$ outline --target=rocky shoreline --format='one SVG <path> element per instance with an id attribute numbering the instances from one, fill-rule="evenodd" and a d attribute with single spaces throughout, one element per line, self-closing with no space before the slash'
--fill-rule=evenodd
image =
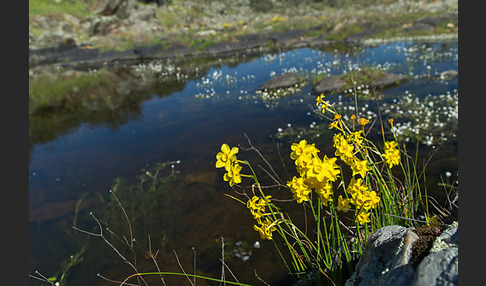
<path id="1" fill-rule="evenodd" d="M 382 9 L 396 14 L 400 11 L 412 14 L 420 13 L 425 16 L 413 20 L 402 19 L 379 24 L 366 18 L 363 11 L 355 11 L 356 17 L 339 19 L 324 11 L 306 11 L 302 5 L 289 8 L 279 13 L 258 13 L 248 8 L 242 1 L 238 1 L 232 6 L 223 1 L 212 1 L 208 7 L 199 8 L 206 17 L 191 20 L 195 23 L 199 23 L 199 27 L 189 31 L 185 22 L 182 27 L 169 29 L 158 15 L 162 11 L 175 13 L 176 5 L 157 6 L 156 4 L 142 5 L 135 0 L 99 0 L 92 8 L 92 15 L 81 19 L 68 14 L 30 17 L 29 22 L 29 66 L 32 70 L 55 64 L 62 68 L 95 69 L 109 66 L 128 65 L 155 60 L 185 61 L 200 58 L 224 58 L 241 54 L 248 55 L 275 50 L 285 50 L 303 47 L 317 47 L 337 45 L 357 45 L 370 38 L 378 38 L 381 34 L 392 31 L 392 34 L 417 35 L 433 35 L 439 29 L 457 37 L 457 1 L 445 1 L 429 3 L 425 0 L 406 4 L 402 1 L 393 4 L 370 5 L 366 12 Z M 304 28 L 290 28 L 280 31 L 274 27 L 291 19 L 294 12 L 296 19 L 314 17 L 317 19 Z M 114 46 L 126 45 L 127 35 L 134 41 L 129 48 L 107 49 L 102 47 L 100 43 L 110 43 Z M 191 45 L 178 41 L 184 34 L 193 35 L 195 44 Z M 250 25 L 252 15 L 254 20 L 270 24 L 258 30 Z M 232 29 L 240 28 L 246 32 L 237 33 L 230 29 L 233 23 L 248 23 Z M 194 9 L 195 2 L 188 1 L 181 9 Z M 151 44 L 149 38 L 158 37 L 160 43 Z M 348 15 L 350 11 L 336 9 L 332 11 Z M 40 30 L 44 31 L 37 37 L 31 30 Z M 240 9 L 242 13 L 235 13 L 236 9 Z"/>

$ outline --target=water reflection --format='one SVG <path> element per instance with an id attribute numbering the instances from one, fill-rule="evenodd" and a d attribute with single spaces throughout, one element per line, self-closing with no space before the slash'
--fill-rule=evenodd
<path id="1" fill-rule="evenodd" d="M 332 52 L 307 48 L 254 58 L 230 65 L 207 65 L 203 68 L 192 66 L 180 69 L 155 66 L 136 70 L 141 76 L 153 75 L 155 80 L 143 88 L 120 96 L 115 109 L 108 105 L 95 109 L 81 109 L 70 112 L 37 114 L 29 121 L 30 156 L 29 177 L 30 240 L 30 268 L 51 276 L 59 270 L 61 262 L 88 245 L 83 254 L 84 260 L 69 272 L 69 285 L 104 285 L 96 273 L 122 280 L 133 272 L 102 242 L 71 229 L 73 224 L 95 232 L 97 227 L 88 212 L 95 210 L 100 219 L 125 235 L 121 217 L 108 219 L 107 209 L 117 213 L 109 204 L 110 198 L 108 191 L 118 184 L 120 177 L 130 196 L 123 197 L 137 230 L 136 238 L 145 252 L 148 247 L 148 234 L 155 249 L 160 249 L 160 269 L 179 272 L 172 249 L 176 250 L 185 268 L 192 269 L 194 247 L 197 253 L 198 273 L 218 278 L 221 268 L 221 235 L 228 244 L 228 251 L 238 240 L 252 244 L 261 238 L 252 229 L 252 219 L 248 212 L 223 195 L 230 190 L 214 167 L 215 155 L 222 143 L 247 145 L 244 132 L 283 176 L 287 176 L 276 148 L 277 141 L 283 157 L 288 157 L 290 143 L 298 137 L 313 136 L 305 131 L 324 126 L 310 111 L 308 105 L 316 101 L 309 84 L 293 95 L 269 102 L 255 92 L 260 84 L 277 74 L 293 71 L 309 75 L 318 74 L 327 76 L 344 73 L 362 66 L 376 66 L 387 71 L 409 74 L 416 80 L 381 92 L 386 108 L 392 110 L 410 94 L 419 99 L 434 97 L 441 101 L 440 95 L 454 94 L 457 102 L 457 78 L 446 81 L 432 78 L 434 74 L 450 69 L 457 69 L 457 42 L 440 43 L 396 43 Z M 241 282 L 257 283 L 253 268 L 266 281 L 273 284 L 285 279 L 286 271 L 271 242 L 261 242 L 261 249 L 253 249 L 249 260 L 233 259 L 227 263 Z M 164 184 L 160 196 L 147 199 L 157 204 L 138 206 L 137 199 L 142 199 L 135 187 L 146 172 L 152 172 L 159 162 L 177 161 L 178 180 Z M 457 174 L 457 138 L 452 136 L 457 130 L 457 124 L 452 124 L 448 134 L 444 134 L 448 139 L 436 154 L 438 160 L 432 160 L 427 178 L 435 184 L 446 170 Z M 345 93 L 328 96 L 334 105 L 343 108 L 354 104 Z M 332 133 L 326 128 L 321 128 L 319 137 L 312 137 L 324 152 Z M 154 264 L 143 256 L 139 258 L 140 267 L 152 272 Z M 375 104 L 372 99 L 359 103 L 373 111 Z M 142 223 L 135 223 L 137 213 L 147 214 Z M 434 144 L 424 148 L 425 154 L 432 153 Z M 120 69 L 116 72 L 130 74 L 136 67 L 129 71 Z M 431 111 L 441 111 L 434 101 Z M 170 167 L 160 171 L 166 175 L 172 172 Z M 256 155 L 247 152 L 248 160 Z M 118 229 L 113 223 L 121 223 Z M 280 131 L 288 136 L 279 136 Z M 101 98 L 107 94 L 96 94 Z"/>

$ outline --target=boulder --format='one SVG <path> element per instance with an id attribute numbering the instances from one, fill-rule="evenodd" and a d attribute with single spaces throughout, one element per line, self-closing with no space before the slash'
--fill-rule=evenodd
<path id="1" fill-rule="evenodd" d="M 100 0 L 95 2 L 95 6 L 93 9 L 93 13 L 98 14 L 105 16 L 109 16 L 115 14 L 119 6 L 124 0 Z"/>
<path id="2" fill-rule="evenodd" d="M 384 285 L 402 286 L 454 285 L 458 285 L 458 223 L 453 223 L 445 230 L 440 235 L 436 236 L 429 251 L 422 260 L 417 263 L 413 248 L 414 244 L 420 243 L 419 236 L 415 233 L 413 228 L 407 228 L 400 226 L 385 226 L 374 233 L 369 239 L 363 254 L 359 260 L 354 273 L 345 283 L 346 286 L 371 285 L 379 286 Z"/>
<path id="3" fill-rule="evenodd" d="M 368 285 L 388 285 L 401 286 L 410 285 L 414 275 L 414 268 L 412 262 L 412 243 L 419 239 L 418 235 L 413 232 L 411 228 L 393 225 L 384 227 L 375 232 L 369 239 L 365 250 L 357 265 L 354 273 L 346 282 L 345 286 Z"/>
<path id="4" fill-rule="evenodd" d="M 441 285 L 458 285 L 458 228 L 457 223 L 453 223 L 436 238 L 430 250 L 430 254 L 423 259 L 417 267 L 415 275 L 411 285 L 416 286 Z"/>
<path id="5" fill-rule="evenodd" d="M 284 73 L 277 76 L 261 84 L 258 90 L 262 91 L 269 90 L 277 90 L 275 89 L 294 87 L 294 86 L 299 85 L 305 82 L 307 79 L 306 77 L 302 76 L 297 73 L 291 72 L 293 73 Z"/>

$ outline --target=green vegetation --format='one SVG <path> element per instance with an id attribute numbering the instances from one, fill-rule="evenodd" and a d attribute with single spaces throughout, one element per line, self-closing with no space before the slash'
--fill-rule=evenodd
<path id="1" fill-rule="evenodd" d="M 65 108 L 70 107 L 67 104 L 70 98 L 74 94 L 93 86 L 102 83 L 102 77 L 85 73 L 84 75 L 71 77 L 67 77 L 60 79 L 38 78 L 29 82 L 29 114 L 36 110 L 60 107 L 64 105 Z"/>
<path id="2" fill-rule="evenodd" d="M 29 0 L 29 18 L 33 16 L 42 15 L 68 14 L 78 17 L 85 17 L 91 14 L 86 3 L 82 1 L 72 1 L 40 0 Z"/>

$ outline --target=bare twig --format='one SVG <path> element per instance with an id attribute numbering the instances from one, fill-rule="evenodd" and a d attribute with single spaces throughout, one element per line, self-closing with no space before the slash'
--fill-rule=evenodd
<path id="1" fill-rule="evenodd" d="M 140 285 L 139 284 L 127 283 L 127 278 L 126 280 L 122 282 L 123 281 L 119 281 L 107 278 L 108 277 L 105 277 L 98 273 L 97 276 L 109 282 L 114 283 L 121 285 L 136 286 Z"/>
<path id="2" fill-rule="evenodd" d="M 177 254 L 175 250 L 173 248 L 173 251 L 179 266 L 182 271 L 192 286 L 194 286 L 193 282 L 192 281 L 187 274 L 181 264 Z"/>
<path id="3" fill-rule="evenodd" d="M 221 275 L 221 280 L 223 283 L 223 285 L 226 285 L 225 280 L 225 275 L 224 268 L 225 270 L 224 253 L 224 238 L 225 237 L 221 236 L 221 260 L 222 264 Z"/>
<path id="4" fill-rule="evenodd" d="M 134 271 L 138 273 L 138 271 L 135 265 L 133 264 L 119 252 L 117 248 L 104 236 L 103 229 L 100 222 L 92 212 L 90 212 L 90 216 L 91 215 L 98 225 L 100 231 L 99 233 L 95 233 L 83 230 L 73 226 L 73 230 L 74 229 L 83 233 L 97 237 L 101 237 L 107 245 L 111 247 L 114 252 L 127 264 L 131 266 Z M 145 284 L 147 283 L 144 280 Z"/>
<path id="5" fill-rule="evenodd" d="M 244 135 L 246 138 L 250 146 L 251 147 L 246 149 L 240 146 L 242 149 L 247 150 L 254 150 L 266 164 L 269 167 L 273 174 L 272 178 L 278 183 L 276 184 L 281 184 L 283 185 L 282 181 L 271 165 L 256 147 L 252 144 L 250 139 L 249 138 L 245 132 Z"/>
<path id="6" fill-rule="evenodd" d="M 194 263 L 193 261 L 194 267 L 193 265 L 194 271 L 194 286 L 196 283 L 196 268 L 197 270 L 196 265 L 196 253 L 194 245 L 192 248 L 194 257 Z"/>
<path id="7" fill-rule="evenodd" d="M 149 250 L 149 254 L 156 267 L 158 272 L 162 272 L 161 271 L 156 260 L 156 258 L 159 252 L 159 250 L 157 250 L 155 254 L 153 254 L 151 246 L 151 238 L 149 234 L 148 236 Z M 159 275 L 162 283 L 163 285 L 167 285 L 166 284 L 164 280 L 162 275 Z"/>
<path id="8" fill-rule="evenodd" d="M 259 276 L 256 271 L 256 269 L 254 269 L 254 271 L 256 278 L 266 285 L 269 286 L 271 285 L 266 282 L 261 278 Z"/>
<path id="9" fill-rule="evenodd" d="M 34 273 L 38 275 L 39 277 L 29 274 L 28 276 L 37 280 L 41 280 L 40 281 L 49 283 L 54 286 L 55 286 L 55 283 L 52 281 L 51 281 L 43 275 L 38 271 L 36 270 Z"/>

